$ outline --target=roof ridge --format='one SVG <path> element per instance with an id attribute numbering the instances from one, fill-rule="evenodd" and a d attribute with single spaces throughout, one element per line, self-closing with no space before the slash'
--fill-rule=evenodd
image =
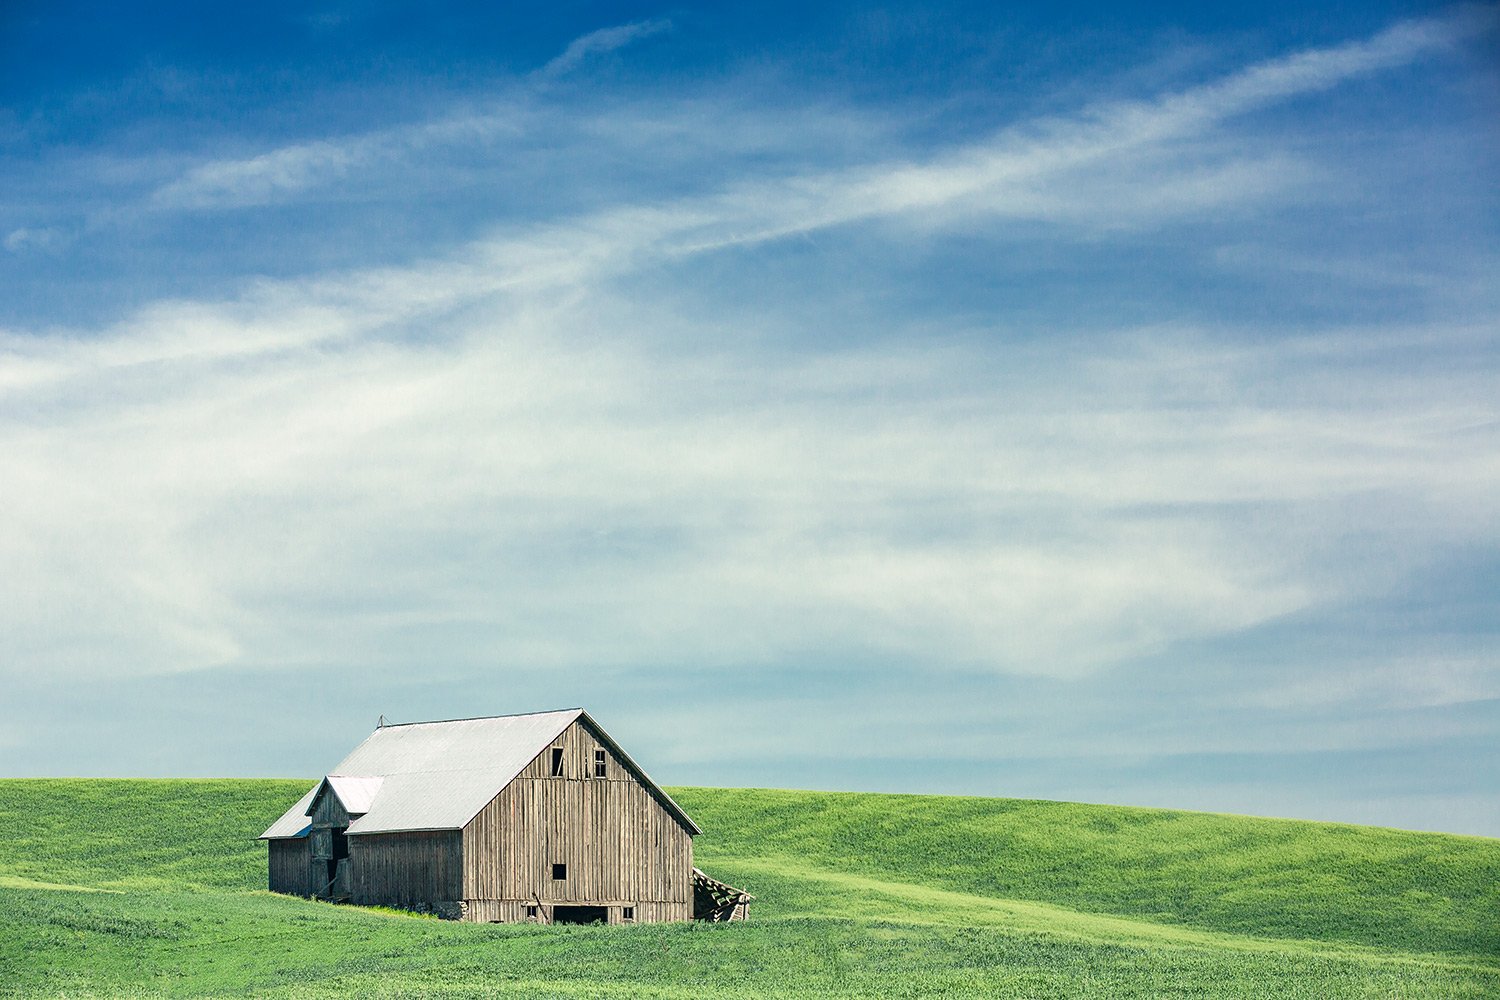
<path id="1" fill-rule="evenodd" d="M 504 714 L 498 715 L 436 720 L 426 720 L 398 723 L 388 722 L 376 728 L 392 728 L 425 725 L 433 725 L 472 721 L 485 721 L 498 719 L 519 718 L 531 716 L 553 715 L 574 712 L 582 713 L 584 711 L 580 706 L 551 710 Z"/>

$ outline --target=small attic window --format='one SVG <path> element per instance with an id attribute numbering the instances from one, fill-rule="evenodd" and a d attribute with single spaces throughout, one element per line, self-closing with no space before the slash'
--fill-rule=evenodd
<path id="1" fill-rule="evenodd" d="M 563 761 L 564 751 L 562 747 L 551 747 L 551 753 L 550 772 L 551 776 L 557 777 L 563 775 Z"/>
<path id="2" fill-rule="evenodd" d="M 552 879 L 556 881 L 566 880 L 567 876 L 567 867 L 565 863 L 552 863 Z"/>
<path id="3" fill-rule="evenodd" d="M 595 749 L 593 753 L 594 778 L 603 778 L 607 777 L 607 771 L 606 754 L 603 749 Z"/>

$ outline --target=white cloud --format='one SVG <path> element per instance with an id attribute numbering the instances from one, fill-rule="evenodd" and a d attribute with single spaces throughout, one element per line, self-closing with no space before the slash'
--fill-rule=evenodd
<path id="1" fill-rule="evenodd" d="M 838 648 L 1007 672 L 1073 675 L 1389 584 L 1433 541 L 1493 536 L 1500 462 L 1490 436 L 1467 432 L 1500 419 L 1483 373 L 1459 362 L 1465 329 L 1351 330 L 1341 343 L 1222 347 L 1212 330 L 1099 331 L 1085 356 L 1065 336 L 1027 348 L 886 348 L 798 353 L 767 350 L 769 318 L 724 307 L 724 337 L 709 344 L 695 315 L 671 295 L 636 297 L 630 278 L 711 251 L 873 220 L 937 229 L 1017 217 L 1110 227 L 1266 197 L 1304 177 L 1304 165 L 1269 155 L 1175 156 L 1235 114 L 1424 55 L 1455 36 L 1451 21 L 1394 28 L 1371 41 L 1277 61 L 1183 93 L 1018 128 L 931 160 L 744 182 L 715 196 L 625 208 L 505 233 L 426 264 L 259 285 L 234 302 L 160 302 L 106 331 L 0 340 L 0 553 L 15 571 L 0 581 L 1 669 L 41 668 L 76 676 L 195 669 L 227 664 L 372 663 L 410 654 L 400 639 L 422 629 L 462 633 L 443 654 L 472 662 L 733 664 Z M 160 195 L 174 205 L 252 202 L 308 187 L 384 154 L 468 129 L 457 117 L 426 129 L 295 147 L 202 168 Z M 1420 372 L 1391 366 L 1382 351 L 1426 350 Z"/>
<path id="2" fill-rule="evenodd" d="M 194 168 L 183 177 L 164 186 L 156 193 L 154 201 L 159 205 L 195 208 L 265 204 L 288 192 L 297 192 L 345 175 L 352 166 L 366 159 L 378 149 L 379 143 L 366 136 L 351 141 L 339 142 L 321 141 L 285 147 L 242 160 L 215 161 Z"/>
<path id="3" fill-rule="evenodd" d="M 546 65 L 541 73 L 547 76 L 558 76 L 574 70 L 589 58 L 617 50 L 636 41 L 670 30 L 672 26 L 668 20 L 647 20 L 596 30 L 573 40 L 564 51 Z"/>
<path id="4" fill-rule="evenodd" d="M 62 231 L 54 227 L 29 228 L 22 227 L 13 230 L 4 237 L 3 244 L 6 250 L 18 254 L 33 250 L 54 251 L 61 248 L 66 242 L 66 236 Z"/>
<path id="5" fill-rule="evenodd" d="M 465 112 L 431 121 L 334 138 L 287 145 L 246 157 L 211 160 L 197 165 L 157 188 L 149 200 L 153 208 L 173 210 L 240 208 L 285 202 L 301 194 L 351 180 L 375 166 L 420 154 L 439 146 L 487 143 L 517 130 L 515 115 L 507 108 Z"/>
<path id="6" fill-rule="evenodd" d="M 1429 405 L 1380 396 L 1390 371 L 1341 363 L 1324 375 L 1368 400 L 1352 411 L 1332 392 L 1294 406 L 1313 375 L 1268 398 L 1258 381 L 1279 351 L 1169 351 L 1117 339 L 1114 361 L 1040 351 L 1048 375 L 985 376 L 996 360 L 975 348 L 940 355 L 884 350 L 779 359 L 750 348 L 674 358 L 631 345 L 631 329 L 646 323 L 679 348 L 694 336 L 671 311 L 590 295 L 565 304 L 507 296 L 445 329 L 445 344 L 372 341 L 113 365 L 75 344 L 68 377 L 12 395 L 0 436 L 8 565 L 28 568 L 8 581 L 4 632 L 23 646 L 10 659 L 83 674 L 349 657 L 379 663 L 384 634 L 420 623 L 480 625 L 495 657 L 536 664 L 690 662 L 706 665 L 783 657 L 808 648 L 861 649 L 994 670 L 1073 674 L 1387 584 L 1357 558 L 1370 545 L 1394 575 L 1406 568 L 1396 540 L 1491 529 L 1500 464 L 1491 440 L 1454 432 L 1496 415 L 1477 374 L 1439 367 L 1406 387 Z M 1155 403 L 1140 382 L 1153 377 L 1173 384 Z M 271 312 L 266 326 L 295 329 L 296 314 Z M 84 649 L 50 643 L 64 632 Z"/>

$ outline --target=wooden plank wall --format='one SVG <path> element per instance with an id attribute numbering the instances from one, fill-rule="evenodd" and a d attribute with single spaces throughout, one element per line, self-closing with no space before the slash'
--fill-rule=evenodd
<path id="1" fill-rule="evenodd" d="M 304 838 L 268 840 L 269 870 L 269 889 L 274 892 L 303 896 L 311 895 L 310 877 L 311 867 L 308 841 Z"/>
<path id="2" fill-rule="evenodd" d="M 611 922 L 617 921 L 620 906 L 635 906 L 638 922 L 692 918 L 692 836 L 580 721 L 571 726 L 556 743 L 564 749 L 563 776 L 551 776 L 551 749 L 547 748 L 465 828 L 463 846 L 463 896 L 468 902 L 470 920 L 524 920 L 524 905 L 578 904 L 611 906 Z M 594 750 L 606 750 L 606 778 L 593 778 Z M 567 880 L 552 879 L 552 864 L 567 864 Z"/>
<path id="3" fill-rule="evenodd" d="M 326 786 L 313 804 L 310 821 L 312 825 L 333 828 L 345 828 L 350 824 L 351 818 L 330 788 Z"/>
<path id="4" fill-rule="evenodd" d="M 462 836 L 459 830 L 447 831 L 358 835 L 349 837 L 351 903 L 422 909 L 435 907 L 440 903 L 452 903 L 462 898 Z"/>

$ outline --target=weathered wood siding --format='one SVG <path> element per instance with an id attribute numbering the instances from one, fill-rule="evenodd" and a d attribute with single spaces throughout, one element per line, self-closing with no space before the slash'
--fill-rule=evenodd
<path id="1" fill-rule="evenodd" d="M 269 889 L 274 892 L 303 896 L 309 896 L 312 892 L 310 881 L 311 870 L 310 857 L 307 838 L 268 840 L 269 866 Z"/>
<path id="2" fill-rule="evenodd" d="M 350 816 L 330 788 L 326 785 L 313 804 L 309 822 L 316 827 L 345 828 L 350 824 Z"/>
<path id="3" fill-rule="evenodd" d="M 463 897 L 468 903 L 469 920 L 525 920 L 525 905 L 609 905 L 611 922 L 618 920 L 621 907 L 633 905 L 637 922 L 690 919 L 692 915 L 692 837 L 580 719 L 554 745 L 563 748 L 563 774 L 552 776 L 552 748 L 544 749 L 463 831 Z M 606 776 L 594 777 L 594 751 L 604 750 Z M 553 864 L 567 865 L 567 879 L 553 879 Z"/>
<path id="4" fill-rule="evenodd" d="M 454 903 L 462 898 L 462 836 L 459 830 L 447 831 L 358 835 L 349 837 L 350 892 L 352 903 L 420 909 L 436 908 L 443 903 Z"/>

